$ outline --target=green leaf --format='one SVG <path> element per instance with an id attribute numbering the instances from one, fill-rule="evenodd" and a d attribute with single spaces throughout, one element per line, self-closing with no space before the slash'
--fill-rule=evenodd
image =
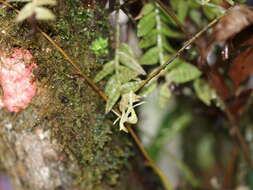
<path id="1" fill-rule="evenodd" d="M 161 31 L 157 31 L 164 35 L 170 38 L 181 38 L 183 37 L 182 33 L 181 33 L 177 31 L 175 31 L 169 28 L 167 25 L 163 24 L 162 23 Z"/>
<path id="2" fill-rule="evenodd" d="M 138 61 L 135 57 L 133 51 L 132 53 L 132 49 L 126 44 L 124 43 L 120 45 L 118 53 L 120 62 L 126 66 L 141 74 L 145 75 L 146 74 L 145 70 L 141 67 Z"/>
<path id="3" fill-rule="evenodd" d="M 108 40 L 109 39 L 100 37 L 98 38 L 92 42 L 91 47 L 90 45 L 90 49 L 94 51 L 94 53 L 96 53 L 98 55 L 107 53 L 108 49 L 107 51 L 108 45 Z"/>
<path id="4" fill-rule="evenodd" d="M 139 43 L 139 47 L 143 49 L 146 48 L 148 48 L 156 44 L 157 42 L 157 36 L 153 33 L 155 32 L 151 32 L 150 34 L 145 36 L 145 37 L 141 39 Z"/>
<path id="5" fill-rule="evenodd" d="M 158 63 L 159 59 L 159 49 L 158 47 L 154 47 L 150 49 L 140 58 L 140 63 L 143 65 L 152 65 Z"/>
<path id="6" fill-rule="evenodd" d="M 165 37 L 162 37 L 162 45 L 164 49 L 170 53 L 175 53 L 176 52 L 166 39 Z"/>
<path id="7" fill-rule="evenodd" d="M 94 79 L 94 82 L 98 82 L 108 75 L 112 73 L 113 72 L 115 68 L 114 62 L 113 60 L 109 62 L 104 65 L 102 70 L 98 73 L 97 74 Z"/>
<path id="8" fill-rule="evenodd" d="M 124 66 L 119 66 L 119 74 L 117 76 L 119 81 L 123 84 L 131 80 L 136 78 L 139 74 L 139 73 L 131 69 Z"/>
<path id="9" fill-rule="evenodd" d="M 190 17 L 194 22 L 197 26 L 201 26 L 202 22 L 202 15 L 199 10 L 193 9 L 192 8 L 189 14 Z"/>
<path id="10" fill-rule="evenodd" d="M 181 64 L 183 64 L 188 63 L 183 60 L 179 58 L 177 58 L 172 61 L 174 62 L 172 62 L 165 68 L 169 71 L 177 67 Z"/>
<path id="11" fill-rule="evenodd" d="M 118 79 L 117 76 L 114 75 L 114 76 L 110 78 L 106 85 L 105 90 L 105 94 L 107 95 L 108 99 L 107 103 L 106 104 L 106 111 L 104 112 L 108 113 L 113 107 L 116 103 L 120 97 L 120 88 L 121 84 Z"/>
<path id="12" fill-rule="evenodd" d="M 173 9 L 175 10 L 179 9 L 178 8 L 179 2 L 178 4 L 179 0 L 170 0 L 170 3 Z"/>
<path id="13" fill-rule="evenodd" d="M 196 93 L 196 94 L 201 101 L 207 105 L 210 106 L 211 102 L 211 100 L 216 99 L 216 95 L 215 90 L 211 88 L 207 82 L 208 81 L 206 81 L 202 79 L 196 79 L 194 82 L 194 89 Z"/>
<path id="14" fill-rule="evenodd" d="M 126 94 L 130 92 L 131 91 L 135 92 L 143 81 L 141 80 L 138 81 L 128 82 L 122 85 L 121 88 L 121 94 Z"/>
<path id="15" fill-rule="evenodd" d="M 162 10 L 161 14 L 160 15 L 160 16 L 162 23 L 165 23 L 170 25 L 177 26 L 177 25 L 173 19 L 168 15 L 167 14 L 167 13 Z"/>
<path id="16" fill-rule="evenodd" d="M 142 18 L 139 22 L 137 26 L 137 36 L 140 37 L 147 35 L 156 25 L 156 22 L 155 17 L 157 13 L 155 12 L 151 12 L 150 14 L 146 15 L 143 17 Z"/>
<path id="17" fill-rule="evenodd" d="M 146 3 L 143 7 L 140 13 L 140 15 L 144 15 L 143 16 L 148 14 L 152 12 L 153 11 L 155 7 L 153 3 Z"/>
<path id="18" fill-rule="evenodd" d="M 167 75 L 168 79 L 176 83 L 183 83 L 188 82 L 197 78 L 201 75 L 201 71 L 195 66 L 191 64 L 187 63 L 182 63 L 180 64 L 169 72 Z"/>
<path id="19" fill-rule="evenodd" d="M 159 93 L 160 97 L 159 95 L 159 103 L 162 108 L 164 108 L 164 107 L 168 101 L 171 97 L 172 94 L 170 89 L 167 83 L 164 83 L 161 87 Z"/>
<path id="20" fill-rule="evenodd" d="M 232 0 L 226 0 L 226 3 L 227 1 L 230 5 L 234 5 L 236 3 Z"/>
<path id="21" fill-rule="evenodd" d="M 184 1 L 180 0 L 181 1 L 178 1 L 177 16 L 178 20 L 182 23 L 184 24 L 185 20 L 185 18 L 187 15 L 189 7 L 189 5 L 188 1 Z"/>
<path id="22" fill-rule="evenodd" d="M 128 44 L 124 43 L 121 43 L 119 47 L 119 51 L 121 51 L 129 55 L 130 56 L 134 56 L 135 55 L 131 48 Z"/>

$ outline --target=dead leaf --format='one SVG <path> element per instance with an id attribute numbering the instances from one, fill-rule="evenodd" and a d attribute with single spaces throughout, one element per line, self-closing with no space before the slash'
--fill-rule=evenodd
<path id="1" fill-rule="evenodd" d="M 229 76 L 233 82 L 235 87 L 238 87 L 238 85 L 245 81 L 253 72 L 253 45 L 242 52 L 235 58 L 231 64 L 229 71 Z"/>
<path id="2" fill-rule="evenodd" d="M 253 23 L 253 8 L 244 4 L 238 4 L 232 8 L 222 17 L 218 23 L 214 28 L 213 35 L 213 40 L 214 42 L 218 42 L 225 41 L 235 35 L 242 30 Z"/>
<path id="3" fill-rule="evenodd" d="M 252 90 L 250 89 L 246 90 L 245 90 L 242 92 L 237 96 L 235 96 L 231 98 L 227 101 L 227 104 L 231 113 L 238 116 L 244 113 L 246 108 L 246 106 L 245 106 L 247 103 L 249 99 L 252 92 Z"/>
<path id="4" fill-rule="evenodd" d="M 238 85 L 246 80 L 253 72 L 253 48 L 251 47 L 244 51 L 239 55 L 235 59 L 232 63 L 230 68 L 229 75 L 233 82 L 236 88 Z"/>
<path id="5" fill-rule="evenodd" d="M 208 71 L 208 78 L 212 87 L 216 90 L 217 94 L 223 99 L 221 100 L 225 100 L 227 99 L 231 96 L 231 92 L 226 83 L 225 84 L 224 76 L 222 76 L 217 70 L 211 69 L 213 70 Z"/>

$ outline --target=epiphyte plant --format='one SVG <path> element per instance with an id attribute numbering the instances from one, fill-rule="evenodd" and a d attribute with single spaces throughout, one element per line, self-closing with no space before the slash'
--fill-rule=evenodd
<path id="1" fill-rule="evenodd" d="M 21 10 L 16 18 L 17 22 L 21 22 L 30 17 L 35 16 L 36 19 L 39 20 L 51 20 L 55 19 L 55 16 L 50 9 L 43 7 L 44 6 L 52 6 L 56 5 L 56 0 L 10 0 L 7 2 L 27 2 L 26 4 Z"/>
<path id="2" fill-rule="evenodd" d="M 138 118 L 134 109 L 136 107 L 146 102 L 140 100 L 141 97 L 137 95 L 132 91 L 128 92 L 130 93 L 124 94 L 123 94 L 119 103 L 119 109 L 121 113 L 121 115 L 117 114 L 117 113 L 115 114 L 119 117 L 114 121 L 114 124 L 119 120 L 120 131 L 121 130 L 125 131 L 123 132 L 128 132 L 127 128 L 125 127 L 125 123 L 134 124 L 135 124 L 138 122 Z M 135 102 L 140 102 L 138 103 L 134 105 Z"/>

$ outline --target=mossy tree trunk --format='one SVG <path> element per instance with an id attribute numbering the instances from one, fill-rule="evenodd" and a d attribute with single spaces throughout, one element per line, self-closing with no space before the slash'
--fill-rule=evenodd
<path id="1" fill-rule="evenodd" d="M 104 115 L 104 102 L 82 79 L 75 76 L 76 72 L 65 59 L 39 32 L 32 34 L 33 26 L 27 22 L 20 24 L 15 23 L 16 12 L 1 4 L 0 9 L 1 37 L 1 49 L 5 52 L 11 52 L 13 48 L 25 48 L 31 52 L 38 66 L 34 74 L 37 87 L 36 95 L 28 107 L 20 112 L 12 113 L 5 108 L 0 110 L 0 176 L 4 176 L 11 181 L 14 190 L 44 190 L 83 189 L 87 190 L 126 189 L 156 189 L 156 184 L 151 181 L 149 170 L 144 169 L 144 160 L 140 155 L 136 154 L 137 150 L 129 135 L 118 131 L 118 127 L 112 125 L 113 118 Z M 96 4 L 89 8 L 80 0 L 58 1 L 57 7 L 52 10 L 57 17 L 56 21 L 39 23 L 40 27 L 74 59 L 85 74 L 92 78 L 101 67 L 104 60 L 109 59 L 109 55 L 102 55 L 98 58 L 90 52 L 89 47 L 92 41 L 99 37 L 109 38 L 109 32 L 108 13 Z M 20 9 L 24 5 L 18 3 L 14 6 Z M 1 181 L 0 183 L 7 183 L 6 179 Z"/>

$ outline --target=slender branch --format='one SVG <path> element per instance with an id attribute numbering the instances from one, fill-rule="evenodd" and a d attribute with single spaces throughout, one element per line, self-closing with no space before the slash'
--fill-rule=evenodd
<path id="1" fill-rule="evenodd" d="M 173 11 L 172 11 L 166 6 L 165 5 L 161 0 L 152 0 L 154 1 L 161 7 L 163 11 L 169 15 L 179 27 L 187 37 L 191 37 L 190 33 L 186 30 L 182 23 L 180 22 L 176 16 Z"/>
<path id="2" fill-rule="evenodd" d="M 231 159 L 226 170 L 226 172 L 223 183 L 222 187 L 223 189 L 227 189 L 231 188 L 232 182 L 233 184 L 232 180 L 233 176 L 234 176 L 235 170 L 237 166 L 237 162 L 239 157 L 239 148 L 237 144 L 234 144 L 232 148 L 231 157 Z"/>
<path id="3" fill-rule="evenodd" d="M 171 190 L 173 189 L 171 184 L 168 180 L 167 178 L 160 169 L 151 158 L 148 154 L 145 149 L 141 143 L 139 139 L 134 132 L 132 128 L 127 125 L 127 128 L 132 137 L 135 141 L 138 147 L 143 154 L 143 155 L 148 162 L 148 165 L 155 170 L 155 171 L 160 178 L 166 188 L 166 190 Z"/>

